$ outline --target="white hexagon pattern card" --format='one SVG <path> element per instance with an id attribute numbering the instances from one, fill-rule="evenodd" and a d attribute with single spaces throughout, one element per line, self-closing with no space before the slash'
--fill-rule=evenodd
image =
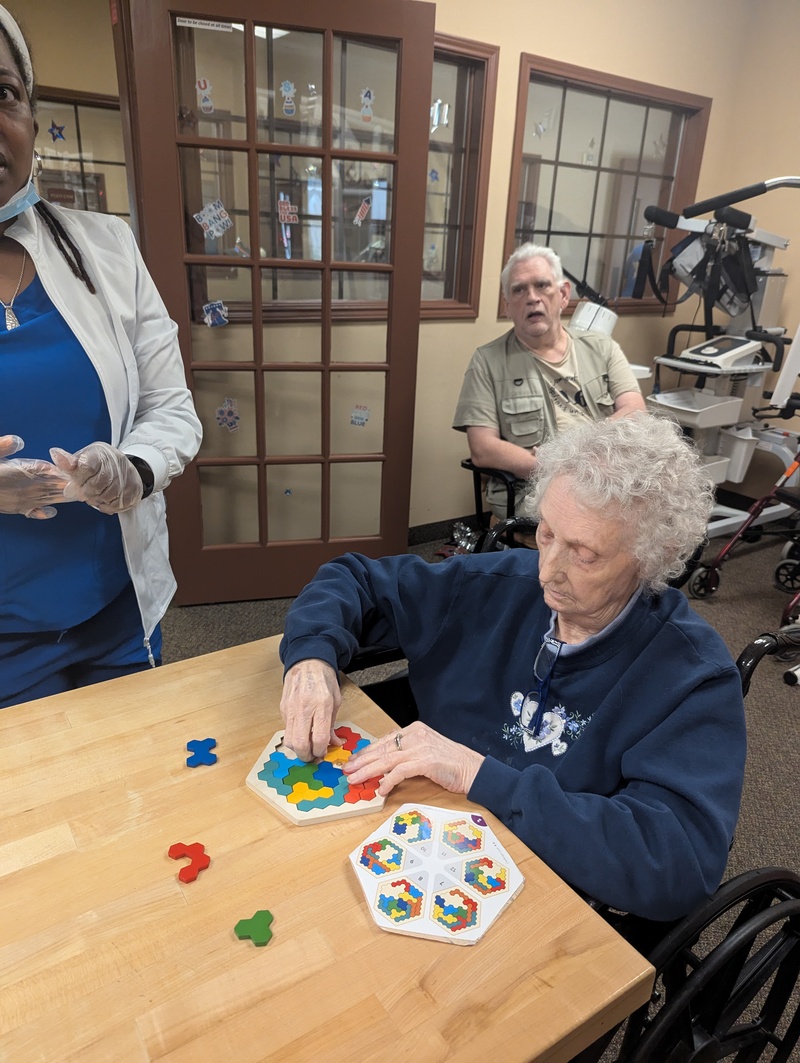
<path id="1" fill-rule="evenodd" d="M 388 931 L 465 945 L 477 942 L 522 889 L 524 878 L 482 815 L 424 805 L 404 804 L 349 855 L 372 916 L 379 927 Z"/>

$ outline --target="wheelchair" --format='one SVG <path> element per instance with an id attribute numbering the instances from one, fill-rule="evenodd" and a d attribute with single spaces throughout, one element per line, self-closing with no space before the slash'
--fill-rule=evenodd
<path id="1" fill-rule="evenodd" d="M 573 1059 L 571 1063 L 704 1063 L 727 1059 L 748 1063 L 763 1059 L 776 1063 L 791 1063 L 800 1035 L 800 874 L 782 867 L 762 867 L 739 875 L 722 884 L 713 896 L 692 913 L 673 924 L 657 923 L 614 911 L 586 897 L 587 902 L 649 959 L 656 973 L 651 1000 Z M 736 662 L 746 697 L 757 664 L 765 657 L 800 648 L 800 625 L 792 625 L 774 633 L 762 634 L 743 650 Z M 405 670 L 382 681 L 360 687 L 402 727 L 418 717 Z M 345 671 L 349 672 L 404 659 L 398 648 L 385 647 L 360 652 Z M 497 549 L 504 532 L 535 522 L 513 517 L 496 525 L 486 534 L 481 551 Z"/>
<path id="2" fill-rule="evenodd" d="M 469 457 L 461 461 L 461 467 L 470 472 L 472 476 L 475 511 L 475 525 L 479 535 L 475 552 L 481 552 L 485 549 L 495 549 L 498 536 L 494 536 L 487 545 L 486 540 L 490 532 L 495 530 L 490 523 L 490 517 L 484 510 L 483 484 L 487 478 L 496 480 L 504 487 L 506 494 L 505 521 L 515 520 L 516 491 L 525 486 L 525 481 L 504 470 L 483 466 L 476 466 Z M 508 524 L 500 534 L 503 544 L 511 548 L 526 545 L 516 540 Z"/>

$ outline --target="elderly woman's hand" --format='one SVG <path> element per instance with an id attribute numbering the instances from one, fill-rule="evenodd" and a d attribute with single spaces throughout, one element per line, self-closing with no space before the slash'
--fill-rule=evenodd
<path id="1" fill-rule="evenodd" d="M 377 793 L 385 796 L 402 780 L 417 776 L 424 776 L 451 792 L 467 794 L 484 760 L 483 755 L 465 746 L 448 739 L 418 720 L 405 728 L 375 741 L 351 757 L 343 766 L 343 770 L 352 782 L 357 783 L 383 776 Z"/>
<path id="2" fill-rule="evenodd" d="M 0 436 L 0 513 L 22 515 L 35 519 L 47 519 L 56 516 L 55 503 L 65 503 L 64 490 L 69 478 L 47 461 L 33 459 L 18 459 L 9 457 L 23 448 L 24 442 L 20 437 L 13 435 Z"/>
<path id="3" fill-rule="evenodd" d="M 116 448 L 103 442 L 93 442 L 72 455 L 59 448 L 52 448 L 50 452 L 55 464 L 68 475 L 69 482 L 64 495 L 69 500 L 83 501 L 99 511 L 110 514 L 122 512 L 133 507 L 142 500 L 144 489 L 140 474 L 124 453 Z"/>
<path id="4" fill-rule="evenodd" d="M 342 741 L 333 733 L 334 724 L 342 699 L 336 670 L 324 661 L 317 659 L 304 659 L 287 670 L 284 680 L 280 709 L 286 727 L 283 741 L 300 759 L 306 761 L 323 756 L 330 745 L 342 745 Z"/>

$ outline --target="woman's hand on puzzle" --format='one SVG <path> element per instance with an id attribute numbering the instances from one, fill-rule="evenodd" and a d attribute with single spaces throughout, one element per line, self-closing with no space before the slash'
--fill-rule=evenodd
<path id="1" fill-rule="evenodd" d="M 285 725 L 283 742 L 302 760 L 307 761 L 322 757 L 330 745 L 342 745 L 342 741 L 334 733 L 335 720 L 342 701 L 337 672 L 327 662 L 317 659 L 306 659 L 292 666 L 285 674 L 280 709 Z"/>
<path id="2" fill-rule="evenodd" d="M 352 782 L 357 783 L 383 776 L 377 792 L 384 797 L 402 780 L 417 776 L 424 776 L 451 792 L 467 794 L 471 787 L 484 759 L 483 755 L 440 734 L 422 722 L 415 722 L 376 741 L 353 755 L 342 767 L 344 772 Z"/>

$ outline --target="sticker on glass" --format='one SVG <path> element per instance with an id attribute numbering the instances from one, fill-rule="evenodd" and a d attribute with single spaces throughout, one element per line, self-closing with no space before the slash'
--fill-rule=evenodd
<path id="1" fill-rule="evenodd" d="M 294 83 L 288 80 L 284 80 L 280 86 L 280 92 L 283 99 L 283 114 L 287 117 L 293 117 L 296 112 L 296 102 L 295 104 L 296 88 Z"/>
<path id="2" fill-rule="evenodd" d="M 368 194 L 362 201 L 353 219 L 353 224 L 359 227 L 366 218 L 370 210 L 372 202 L 372 196 Z"/>
<path id="3" fill-rule="evenodd" d="M 212 114 L 214 111 L 214 105 L 211 96 L 212 85 L 208 79 L 204 78 L 198 78 L 195 84 L 200 110 L 205 114 Z"/>
<path id="4" fill-rule="evenodd" d="M 221 300 L 216 300 L 203 305 L 203 320 L 208 327 L 216 327 L 225 326 L 229 323 L 228 318 L 228 309 Z"/>
<path id="5" fill-rule="evenodd" d="M 233 223 L 221 200 L 218 199 L 205 205 L 201 211 L 193 215 L 194 219 L 198 222 L 203 230 L 206 238 L 219 237 L 223 235 L 225 231 L 232 227 Z"/>
<path id="6" fill-rule="evenodd" d="M 372 120 L 373 114 L 374 92 L 369 88 L 365 88 L 360 91 L 361 109 L 361 118 L 363 122 L 368 123 Z"/>
<path id="7" fill-rule="evenodd" d="M 66 125 L 58 125 L 54 119 L 51 120 L 51 125 L 48 130 L 52 138 L 53 143 L 60 139 L 65 141 L 64 130 Z"/>
<path id="8" fill-rule="evenodd" d="M 227 429 L 232 432 L 238 430 L 240 426 L 240 416 L 238 412 L 238 405 L 237 400 L 230 398 L 225 398 L 222 405 L 216 411 L 216 419 L 219 427 Z"/>
<path id="9" fill-rule="evenodd" d="M 357 427 L 365 427 L 369 417 L 369 407 L 360 404 L 355 406 L 351 413 L 350 424 Z"/>

